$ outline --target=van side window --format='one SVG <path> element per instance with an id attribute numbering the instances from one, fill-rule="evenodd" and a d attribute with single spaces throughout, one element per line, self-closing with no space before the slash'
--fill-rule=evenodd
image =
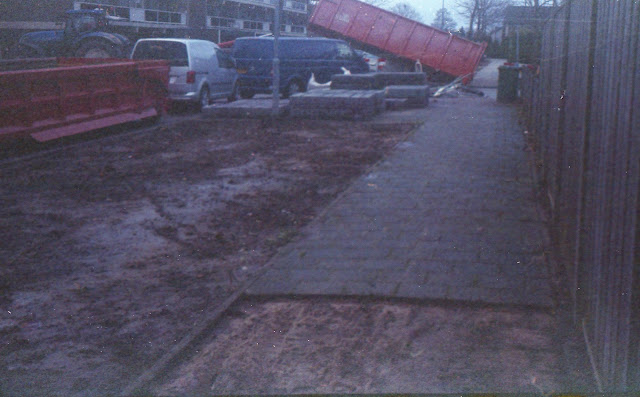
<path id="1" fill-rule="evenodd" d="M 188 56 L 186 47 L 184 43 L 158 40 L 159 41 L 141 41 L 137 43 L 132 56 L 132 59 L 163 60 L 168 60 L 171 67 L 172 66 L 188 66 L 189 64 Z"/>
<path id="2" fill-rule="evenodd" d="M 355 56 L 351 48 L 345 43 L 337 43 L 337 54 L 336 58 L 342 60 L 346 60 L 353 59 Z"/>
<path id="3" fill-rule="evenodd" d="M 283 40 L 280 49 L 280 57 L 290 59 L 319 60 L 325 60 L 334 59 L 336 56 L 336 52 L 335 43 L 331 42 L 326 42 L 322 40 L 304 39 L 298 40 Z"/>
<path id="4" fill-rule="evenodd" d="M 235 65 L 231 57 L 226 53 L 222 50 L 218 49 L 216 49 L 216 54 L 218 61 L 219 67 L 224 68 L 231 69 L 235 67 Z"/>
<path id="5" fill-rule="evenodd" d="M 206 57 L 204 58 L 212 57 L 215 50 L 215 47 L 211 46 L 206 43 L 198 42 L 192 42 L 190 45 L 192 50 L 201 58 Z"/>
<path id="6" fill-rule="evenodd" d="M 247 58 L 258 59 L 269 59 L 273 57 L 273 41 L 269 40 L 237 40 L 233 47 L 233 56 L 237 59 Z"/>
<path id="7" fill-rule="evenodd" d="M 318 58 L 327 60 L 332 59 L 337 55 L 335 47 L 333 42 L 321 42 L 317 44 L 319 48 L 318 54 Z"/>

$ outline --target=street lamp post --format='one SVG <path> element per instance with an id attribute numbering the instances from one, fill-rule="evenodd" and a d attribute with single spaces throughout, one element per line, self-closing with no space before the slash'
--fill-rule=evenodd
<path id="1" fill-rule="evenodd" d="M 274 56 L 273 61 L 273 77 L 272 81 L 273 89 L 272 112 L 272 117 L 275 119 L 278 115 L 279 111 L 280 81 L 279 41 L 280 33 L 280 26 L 281 0 L 276 0 L 276 6 L 274 16 L 274 27 L 273 31 L 274 37 L 274 42 L 273 52 Z"/>

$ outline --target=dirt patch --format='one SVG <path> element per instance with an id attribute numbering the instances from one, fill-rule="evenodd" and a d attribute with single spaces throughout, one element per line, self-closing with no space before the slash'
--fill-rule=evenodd
<path id="1" fill-rule="evenodd" d="M 193 395 L 333 393 L 460 393 L 495 392 L 543 394 L 563 390 L 557 376 L 561 367 L 552 336 L 555 319 L 548 313 L 509 308 L 477 308 L 395 302 L 313 299 L 298 300 L 249 301 L 236 305 L 219 325 L 209 344 L 199 347 L 193 359 L 167 377 L 171 380 L 154 392 L 160 395 Z"/>
<path id="2" fill-rule="evenodd" d="M 0 395 L 91 395 L 117 393 L 172 346 L 200 319 L 248 278 L 356 177 L 406 137 L 414 125 L 405 123 L 386 124 L 327 121 L 286 121 L 276 129 L 258 120 L 217 120 L 201 116 L 191 116 L 170 125 L 161 125 L 149 133 L 128 135 L 121 140 L 84 146 L 10 166 L 0 171 L 3 202 L 0 212 L 0 257 L 4 258 L 0 271 Z"/>

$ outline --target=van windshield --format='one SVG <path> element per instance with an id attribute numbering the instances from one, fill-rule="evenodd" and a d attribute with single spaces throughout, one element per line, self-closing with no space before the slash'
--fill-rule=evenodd
<path id="1" fill-rule="evenodd" d="M 171 67 L 172 66 L 189 66 L 186 45 L 180 42 L 166 41 L 142 41 L 137 44 L 131 59 L 144 60 L 168 60 Z"/>
<path id="2" fill-rule="evenodd" d="M 236 40 L 233 47 L 233 57 L 237 59 L 245 58 L 260 59 L 268 59 L 273 57 L 273 40 Z"/>

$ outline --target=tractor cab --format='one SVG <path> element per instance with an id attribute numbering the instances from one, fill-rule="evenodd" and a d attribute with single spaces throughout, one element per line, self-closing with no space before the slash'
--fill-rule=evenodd
<path id="1" fill-rule="evenodd" d="M 66 12 L 64 33 L 67 38 L 75 37 L 93 31 L 104 31 L 108 29 L 108 21 L 105 12 L 102 10 L 72 10 Z"/>

